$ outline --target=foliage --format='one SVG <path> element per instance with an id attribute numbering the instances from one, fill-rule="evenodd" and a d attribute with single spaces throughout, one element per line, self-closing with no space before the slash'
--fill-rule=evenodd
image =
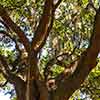
<path id="1" fill-rule="evenodd" d="M 92 34 L 95 11 L 91 8 L 92 9 L 87 9 L 86 7 L 88 3 L 88 0 L 63 0 L 63 1 L 56 10 L 55 15 L 54 24 L 53 22 L 53 27 L 47 40 L 45 45 L 39 54 L 40 59 L 39 60 L 39 69 L 43 77 L 43 68 L 44 70 L 46 64 L 52 59 L 58 55 L 64 53 L 68 53 L 69 56 L 73 51 L 75 48 L 75 52 L 69 57 L 61 58 L 59 59 L 63 59 L 63 63 L 67 66 L 82 54 L 82 52 L 86 50 L 89 47 L 90 43 L 89 41 Z M 6 9 L 10 16 L 21 28 L 25 33 L 31 43 L 33 37 L 36 30 L 36 26 L 38 26 L 40 18 L 43 12 L 43 8 L 44 0 L 37 0 L 36 2 L 33 0 L 0 0 L 0 5 L 1 5 L 6 8 Z M 71 100 L 75 100 L 75 96 L 77 97 L 77 100 L 79 100 L 81 93 L 84 95 L 85 94 L 90 96 L 88 97 L 94 100 L 98 100 L 100 98 L 99 93 L 100 95 L 99 83 L 100 85 L 100 63 L 98 59 L 98 64 L 96 68 L 92 70 L 88 77 L 82 85 L 79 91 L 81 91 L 75 93 L 74 99 L 69 99 Z M 14 42 L 8 37 L 4 35 L 0 32 L 0 54 L 4 55 L 7 58 L 9 63 L 13 63 L 16 59 L 19 54 L 17 50 L 16 51 L 16 46 Z M 60 66 L 56 64 L 50 69 L 52 75 L 48 77 L 51 78 L 56 77 L 57 74 L 62 72 L 64 70 L 64 66 Z M 13 32 L 9 32 L 12 38 L 13 36 L 22 50 L 23 46 L 20 41 L 18 36 Z M 6 31 L 6 27 L 1 24 L 0 29 Z M 94 3 L 97 8 L 98 6 L 98 5 L 97 0 Z M 1 75 L 0 80 L 3 80 Z M 20 65 L 23 66 L 25 65 Z"/>

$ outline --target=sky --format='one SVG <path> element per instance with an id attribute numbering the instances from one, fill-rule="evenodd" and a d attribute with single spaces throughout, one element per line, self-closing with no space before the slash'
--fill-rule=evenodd
<path id="1" fill-rule="evenodd" d="M 4 89 L 0 88 L 0 100 L 12 100 L 10 99 L 11 95 L 8 90 L 10 90 L 8 89 L 10 87 L 4 88 Z M 7 90 L 8 89 L 8 90 Z"/>
<path id="2" fill-rule="evenodd" d="M 4 95 L 4 93 L 0 92 L 0 100 L 10 100 L 9 96 L 10 98 L 10 95 Z"/>

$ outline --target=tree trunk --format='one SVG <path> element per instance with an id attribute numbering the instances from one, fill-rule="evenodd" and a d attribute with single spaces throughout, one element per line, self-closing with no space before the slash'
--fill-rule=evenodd
<path id="1" fill-rule="evenodd" d="M 30 85 L 29 89 L 29 93 L 27 93 L 27 84 L 19 81 L 16 82 L 18 83 L 14 85 L 15 87 L 16 94 L 17 96 L 17 100 L 51 100 L 49 99 L 48 98 L 48 94 L 47 89 L 43 82 L 39 81 L 38 82 L 35 80 L 30 80 L 30 84 L 28 85 Z"/>
<path id="2" fill-rule="evenodd" d="M 26 68 L 27 73 L 26 71 L 27 75 L 26 73 L 26 79 L 25 83 L 22 79 L 21 81 L 17 80 L 15 84 L 14 84 L 17 96 L 17 100 L 48 100 L 48 93 L 47 88 L 45 82 L 42 81 L 40 77 L 39 70 L 37 66 L 37 62 L 38 62 L 36 53 L 31 52 L 28 59 L 28 65 L 29 65 L 27 69 Z"/>

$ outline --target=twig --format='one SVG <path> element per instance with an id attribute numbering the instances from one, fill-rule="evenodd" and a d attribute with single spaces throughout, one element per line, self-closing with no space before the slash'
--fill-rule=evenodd
<path id="1" fill-rule="evenodd" d="M 3 86 L 7 85 L 8 81 L 8 80 L 2 84 L 1 82 L 0 87 L 5 87 Z"/>

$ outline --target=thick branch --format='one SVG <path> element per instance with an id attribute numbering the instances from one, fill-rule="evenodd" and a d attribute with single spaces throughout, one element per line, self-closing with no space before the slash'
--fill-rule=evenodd
<path id="1" fill-rule="evenodd" d="M 4 21 L 0 20 L 0 24 L 1 23 L 6 27 L 6 31 L 2 30 L 0 30 L 0 33 L 3 34 L 11 39 L 15 44 L 16 49 L 20 52 L 19 53 L 21 52 L 19 48 L 18 44 L 15 38 L 10 35 L 10 34 L 8 33 L 12 31 L 10 29 Z"/>
<path id="2" fill-rule="evenodd" d="M 25 98 L 26 84 L 20 77 L 15 76 L 11 77 L 13 78 L 12 84 L 14 85 L 17 97 L 18 100 L 27 100 Z"/>
<path id="3" fill-rule="evenodd" d="M 37 51 L 39 51 L 44 45 L 49 34 L 53 26 L 54 18 L 55 11 L 58 6 L 61 2 L 63 0 L 60 0 L 60 2 L 59 0 L 57 4 L 52 6 L 52 11 L 51 9 L 52 12 L 50 18 L 51 16 L 50 22 L 48 27 L 47 34 L 44 39 L 44 41 L 42 41 L 40 46 Z"/>
<path id="4" fill-rule="evenodd" d="M 100 23 L 100 12 L 98 11 L 95 17 L 94 28 L 94 32 L 91 38 L 90 46 L 82 55 L 76 67 L 77 67 L 74 73 L 69 77 L 68 78 L 68 79 L 63 80 L 59 80 L 61 81 L 57 83 L 56 82 L 57 88 L 54 93 L 54 98 L 57 100 L 66 100 L 64 99 L 68 100 L 68 99 L 73 93 L 76 89 L 78 89 L 88 75 L 91 70 L 96 66 L 96 59 L 98 55 L 98 54 L 100 51 L 100 27 L 99 29 Z M 63 92 L 60 92 L 61 91 Z"/>
<path id="5" fill-rule="evenodd" d="M 40 49 L 41 51 L 41 49 L 45 44 L 48 36 L 53 26 L 54 16 L 54 11 L 52 11 L 52 13 L 51 20 L 49 21 L 51 21 L 49 27 L 48 25 L 47 35 L 45 36 L 43 41 L 41 41 L 41 44 L 37 50 L 38 53 Z"/>
<path id="6" fill-rule="evenodd" d="M 20 27 L 16 26 L 18 25 L 14 23 L 9 16 L 5 9 L 0 5 L 0 15 L 2 19 L 3 19 L 7 26 L 9 26 L 18 36 L 20 40 L 24 46 L 27 52 L 28 51 L 29 53 L 30 48 L 29 41 L 22 30 L 21 31 Z"/>
<path id="7" fill-rule="evenodd" d="M 38 52 L 44 45 L 48 36 L 51 29 L 53 25 L 54 16 L 55 8 L 53 6 L 53 0 L 46 0 L 44 7 L 43 14 L 40 20 L 39 24 L 35 33 L 35 35 L 32 42 L 32 49 Z"/>

